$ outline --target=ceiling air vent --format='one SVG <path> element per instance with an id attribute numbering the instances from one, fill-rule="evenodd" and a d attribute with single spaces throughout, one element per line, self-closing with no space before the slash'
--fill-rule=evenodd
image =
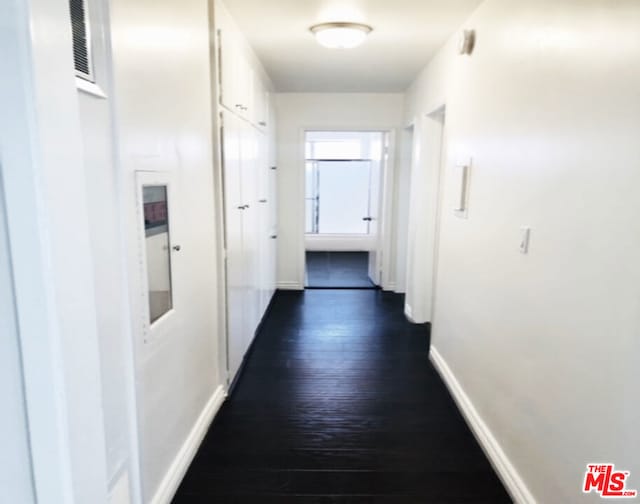
<path id="1" fill-rule="evenodd" d="M 86 0 L 69 0 L 72 27 L 73 43 L 74 61 L 76 76 L 89 81 L 94 82 L 90 48 L 90 32 Z"/>

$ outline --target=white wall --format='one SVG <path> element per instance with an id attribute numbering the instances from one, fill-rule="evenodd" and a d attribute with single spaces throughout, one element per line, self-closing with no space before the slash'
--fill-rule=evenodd
<path id="1" fill-rule="evenodd" d="M 640 3 L 634 0 L 525 1 L 487 0 L 464 26 L 477 30 L 477 46 L 472 56 L 457 56 L 455 36 L 447 43 L 409 90 L 405 118 L 423 116 L 445 103 L 447 108 L 447 146 L 432 350 L 440 356 L 536 500 L 547 503 L 598 501 L 596 495 L 582 496 L 581 487 L 586 463 L 603 460 L 631 472 L 629 488 L 640 488 L 640 436 L 640 407 L 635 399 L 640 382 L 640 338 L 640 264 L 637 260 L 640 166 Z M 472 158 L 468 219 L 454 217 L 450 170 L 457 162 Z M 524 256 L 518 252 L 521 225 L 532 227 L 530 253 Z"/>
<path id="2" fill-rule="evenodd" d="M 347 130 L 397 130 L 402 122 L 403 94 L 348 94 L 280 93 L 276 95 L 278 151 L 278 283 L 280 288 L 302 289 L 304 284 L 304 155 L 304 130 L 324 129 Z M 393 270 L 389 276 L 395 279 Z M 395 253 L 394 258 L 390 264 L 395 265 Z"/>
<path id="3" fill-rule="evenodd" d="M 225 372 L 221 367 L 217 318 L 217 286 L 220 281 L 217 270 L 212 143 L 213 138 L 210 66 L 209 12 L 206 0 L 191 0 L 177 3 L 169 0 L 116 0 L 111 3 L 116 116 L 127 228 L 127 243 L 133 337 L 136 346 L 138 410 L 141 454 L 143 502 L 170 497 L 188 455 L 198 442 L 193 433 L 206 427 L 212 404 L 221 389 Z M 140 259 L 144 251 L 141 245 L 135 182 L 135 171 L 154 171 L 163 173 L 172 180 L 170 205 L 175 222 L 172 232 L 173 244 L 181 244 L 181 251 L 173 255 L 177 329 L 148 343 L 143 343 L 143 323 L 146 311 Z"/>
<path id="4" fill-rule="evenodd" d="M 91 92 L 77 91 L 82 132 L 83 151 L 90 224 L 98 332 L 99 336 L 105 434 L 107 454 L 107 475 L 111 491 L 124 474 L 134 473 L 128 479 L 137 484 L 137 439 L 135 429 L 135 405 L 133 371 L 132 339 L 130 325 L 130 307 L 126 275 L 126 263 L 122 203 L 123 179 L 115 154 L 112 112 L 115 98 L 111 83 L 110 51 L 108 5 L 100 0 L 88 0 L 92 39 L 92 57 L 95 85 L 87 87 L 86 83 L 78 83 Z"/>
<path id="5" fill-rule="evenodd" d="M 4 2 L 0 19 L 0 95 L 0 150 L 2 154 L 2 173 L 15 302 L 15 315 L 19 333 L 24 392 L 27 410 L 30 456 L 37 500 L 52 502 L 104 502 L 107 497 L 105 438 L 103 423 L 99 351 L 85 173 L 82 158 L 81 128 L 74 79 L 69 3 L 63 0 L 35 0 L 27 2 Z"/>
<path id="6" fill-rule="evenodd" d="M 28 504 L 36 502 L 33 484 L 25 400 L 24 396 L 21 358 L 18 334 L 15 317 L 15 303 L 8 242 L 6 231 L 6 218 L 2 185 L 0 176 L 0 335 L 0 395 L 3 399 L 3 411 L 0 417 L 0 479 L 0 490 L 3 501 Z"/>

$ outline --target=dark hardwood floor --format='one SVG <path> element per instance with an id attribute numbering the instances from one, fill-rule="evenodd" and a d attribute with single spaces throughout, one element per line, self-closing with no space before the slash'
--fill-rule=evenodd
<path id="1" fill-rule="evenodd" d="M 408 324 L 403 315 L 401 296 L 374 290 L 309 290 L 302 292 L 278 292 L 254 344 L 239 381 L 218 414 L 176 496 L 173 503 L 286 503 L 498 503 L 511 501 L 449 395 L 447 390 L 428 360 L 428 326 Z"/>
<path id="2" fill-rule="evenodd" d="M 323 252 L 307 251 L 306 256 L 306 271 L 307 275 L 306 286 L 310 288 L 375 288 L 368 275 L 368 268 L 369 256 L 368 252 Z"/>

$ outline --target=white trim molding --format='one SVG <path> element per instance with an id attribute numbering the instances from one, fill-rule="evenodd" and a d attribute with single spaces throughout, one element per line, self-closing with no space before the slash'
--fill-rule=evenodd
<path id="1" fill-rule="evenodd" d="M 304 286 L 299 282 L 295 281 L 278 281 L 277 284 L 277 289 L 286 290 L 304 290 Z"/>
<path id="2" fill-rule="evenodd" d="M 385 285 L 383 285 L 383 289 L 384 291 L 388 291 L 398 293 L 397 289 L 397 285 L 396 282 L 390 282 Z"/>
<path id="3" fill-rule="evenodd" d="M 305 234 L 305 251 L 360 251 L 364 252 L 375 251 L 377 247 L 377 240 L 375 235 L 363 234 Z"/>
<path id="4" fill-rule="evenodd" d="M 102 99 L 106 99 L 108 98 L 106 94 L 101 87 L 94 83 L 86 80 L 76 76 L 75 80 L 76 86 L 78 90 Z"/>
<path id="5" fill-rule="evenodd" d="M 429 358 L 444 382 L 473 433 L 509 493 L 517 504 L 535 504 L 536 500 L 528 489 L 525 483 L 476 409 L 447 364 L 436 348 L 432 346 L 430 350 Z"/>
<path id="6" fill-rule="evenodd" d="M 412 308 L 409 304 L 405 302 L 404 309 L 404 313 L 406 317 L 410 322 L 415 323 L 415 321 L 413 319 L 413 312 Z"/>
<path id="7" fill-rule="evenodd" d="M 197 452 L 215 416 L 226 398 L 226 393 L 224 387 L 220 385 L 211 397 L 175 458 L 151 501 L 152 504 L 169 504 L 173 499 L 178 488 Z"/>

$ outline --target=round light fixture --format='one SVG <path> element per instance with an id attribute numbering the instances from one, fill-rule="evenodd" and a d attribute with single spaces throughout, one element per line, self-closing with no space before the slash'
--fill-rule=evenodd
<path id="1" fill-rule="evenodd" d="M 353 48 L 363 43 L 367 35 L 372 31 L 372 27 L 363 24 L 347 22 L 333 22 L 329 23 L 325 23 L 312 26 L 310 30 L 315 36 L 318 43 L 328 48 Z"/>

